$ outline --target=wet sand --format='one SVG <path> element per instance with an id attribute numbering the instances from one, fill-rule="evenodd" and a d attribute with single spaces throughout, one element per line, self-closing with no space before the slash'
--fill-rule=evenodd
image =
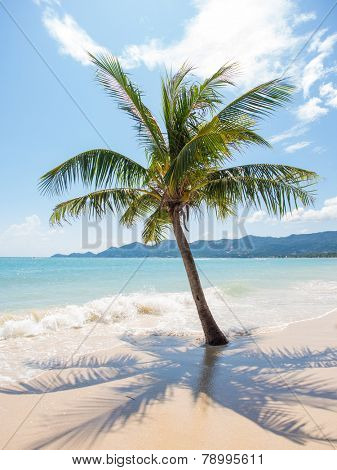
<path id="1" fill-rule="evenodd" d="M 36 365 L 42 373 L 31 381 L 8 385 L 0 389 L 0 446 L 7 449 L 333 449 L 337 447 L 337 311 L 320 318 L 291 324 L 286 328 L 234 339 L 227 348 L 206 348 L 191 339 L 159 336 L 112 338 L 110 350 L 66 360 L 56 357 Z"/>

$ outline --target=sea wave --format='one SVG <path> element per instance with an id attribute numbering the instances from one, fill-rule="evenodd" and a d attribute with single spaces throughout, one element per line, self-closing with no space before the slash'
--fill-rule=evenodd
<path id="1" fill-rule="evenodd" d="M 80 305 L 72 305 L 36 310 L 28 310 L 24 313 L 0 314 L 0 385 L 11 382 L 30 380 L 41 373 L 41 368 L 33 365 L 40 363 L 49 364 L 55 360 L 67 360 L 75 355 L 95 354 L 99 351 L 111 351 L 115 346 L 119 347 L 123 342 L 142 341 L 144 336 L 171 336 L 187 338 L 198 343 L 203 341 L 203 334 L 192 296 L 190 292 L 170 293 L 151 291 L 140 292 L 103 297 Z M 284 284 L 278 282 L 277 287 L 256 288 L 245 281 L 235 281 L 216 288 L 205 288 L 206 298 L 218 324 L 231 337 L 253 332 L 257 334 L 286 326 L 291 323 L 320 317 L 337 306 L 337 282 L 320 280 L 303 281 Z"/>
<path id="2" fill-rule="evenodd" d="M 117 331 L 139 328 L 143 329 L 150 328 L 155 331 L 164 331 L 163 324 L 164 319 L 170 317 L 176 320 L 176 324 L 181 323 L 176 319 L 184 317 L 183 312 L 186 314 L 194 312 L 195 308 L 191 294 L 187 293 L 143 293 L 129 294 L 106 297 L 89 302 L 82 305 L 72 305 L 44 310 L 28 312 L 24 314 L 0 315 L 0 340 L 18 337 L 26 337 L 35 336 L 64 329 L 80 328 L 94 322 L 111 324 L 116 326 Z M 209 298 L 216 297 L 216 288 L 206 290 Z M 171 328 L 171 332 L 175 329 Z"/>
<path id="3" fill-rule="evenodd" d="M 191 292 L 170 293 L 145 291 L 141 292 L 108 296 L 79 305 L 75 304 L 41 310 L 29 310 L 24 313 L 0 314 L 0 340 L 16 338 L 34 337 L 72 329 L 79 329 L 95 323 L 109 327 L 109 331 L 121 334 L 144 334 L 185 336 L 186 335 L 201 335 L 201 329 Z M 256 328 L 260 329 L 284 325 L 300 320 L 319 316 L 337 306 L 337 281 L 310 280 L 305 282 L 295 282 L 284 287 L 257 289 L 245 282 L 234 281 L 218 288 L 214 287 L 205 289 L 206 298 L 215 317 L 224 330 L 235 334 Z"/>

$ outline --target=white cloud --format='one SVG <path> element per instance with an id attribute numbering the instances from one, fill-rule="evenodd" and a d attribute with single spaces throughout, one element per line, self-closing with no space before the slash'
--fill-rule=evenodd
<path id="1" fill-rule="evenodd" d="M 301 149 L 308 147 L 311 143 L 312 142 L 305 141 L 301 141 L 303 142 L 298 142 L 294 144 L 292 144 L 286 147 L 285 150 L 286 153 L 293 153 Z"/>
<path id="2" fill-rule="evenodd" d="M 321 107 L 322 100 L 317 97 L 313 97 L 305 103 L 297 108 L 297 117 L 302 121 L 307 122 L 311 122 L 315 120 L 328 113 L 328 109 L 322 106 Z"/>
<path id="3" fill-rule="evenodd" d="M 302 87 L 304 96 L 307 97 L 311 88 L 314 83 L 323 78 L 335 68 L 325 67 L 325 60 L 333 53 L 334 47 L 337 41 L 337 33 L 329 35 L 324 38 L 323 37 L 327 30 L 323 30 L 319 33 L 318 33 L 311 43 L 309 48 L 309 52 L 316 52 L 317 54 L 304 68 L 302 78 Z"/>
<path id="4" fill-rule="evenodd" d="M 260 210 L 255 212 L 252 215 L 246 218 L 245 217 L 245 222 L 250 223 L 255 223 L 263 221 L 267 219 L 268 217 L 268 213 L 262 210 Z"/>
<path id="5" fill-rule="evenodd" d="M 267 212 L 263 210 L 259 210 L 255 212 L 250 216 L 244 219 L 244 222 L 249 223 L 253 223 L 264 222 L 270 224 L 280 224 L 298 222 L 298 223 L 305 222 L 330 221 L 332 220 L 337 221 L 337 196 L 324 201 L 322 208 L 318 209 L 305 209 L 301 207 L 285 214 L 281 219 L 277 219 L 274 217 L 269 216 Z"/>
<path id="6" fill-rule="evenodd" d="M 337 197 L 336 197 L 325 200 L 322 208 L 317 210 L 313 209 L 308 209 L 300 208 L 286 214 L 282 219 L 286 222 L 299 222 L 318 221 L 337 220 Z"/>
<path id="7" fill-rule="evenodd" d="M 64 253 L 93 251 L 95 252 L 102 251 L 111 246 L 121 245 L 140 240 L 141 226 L 137 232 L 133 232 L 125 228 L 121 234 L 120 225 L 116 219 L 112 221 L 109 217 L 101 221 L 93 221 L 89 223 L 88 219 L 84 218 L 76 223 L 70 225 L 66 224 L 62 227 L 50 227 L 47 221 L 41 218 L 36 214 L 27 216 L 17 223 L 10 225 L 6 229 L 0 230 L 0 256 L 50 256 L 56 253 Z"/>
<path id="8" fill-rule="evenodd" d="M 237 61 L 241 68 L 241 74 L 238 78 L 240 84 L 251 85 L 281 74 L 288 64 L 290 59 L 306 39 L 307 35 L 299 35 L 296 31 L 296 25 L 315 19 L 315 12 L 299 13 L 295 0 L 237 0 L 233 2 L 225 2 L 221 0 L 193 0 L 197 12 L 185 24 L 181 39 L 168 45 L 163 44 L 159 39 L 153 38 L 146 42 L 126 46 L 119 58 L 125 68 L 132 68 L 144 64 L 150 69 L 162 64 L 175 67 L 188 60 L 197 66 L 197 73 L 203 76 L 213 73 L 215 68 L 230 60 Z M 59 51 L 86 65 L 90 63 L 87 52 L 98 53 L 106 51 L 105 47 L 99 44 L 68 14 L 60 15 L 49 6 L 60 4 L 58 0 L 33 0 L 39 5 L 44 5 L 43 22 L 49 33 L 60 45 Z M 317 55 L 305 66 L 303 60 L 292 66 L 291 74 L 298 75 L 299 69 L 304 68 L 299 79 L 306 97 L 314 83 L 332 70 L 325 67 L 324 61 L 332 52 L 337 39 L 337 34 L 326 35 L 326 29 L 316 34 L 309 47 L 310 52 Z"/>
<path id="9" fill-rule="evenodd" d="M 323 39 L 322 39 L 327 30 L 323 30 L 323 34 L 319 37 L 318 41 L 312 43 L 311 51 L 316 49 L 319 53 L 321 53 L 329 55 L 333 52 L 333 49 L 337 41 L 337 33 L 332 34 L 327 36 Z"/>
<path id="10" fill-rule="evenodd" d="M 13 224 L 0 233 L 0 256 L 37 256 L 53 254 L 58 248 L 56 247 L 57 241 L 59 246 L 63 246 L 65 241 L 64 236 L 64 230 L 61 228 L 52 228 L 47 225 L 44 225 L 39 216 L 35 214 L 25 217 L 21 223 Z"/>
<path id="11" fill-rule="evenodd" d="M 61 4 L 59 0 L 33 0 L 33 4 L 34 3 L 39 6 L 40 6 L 44 5 L 51 6 L 55 5 L 60 6 Z"/>
<path id="12" fill-rule="evenodd" d="M 170 44 L 165 44 L 153 37 L 146 42 L 126 46 L 119 57 L 124 68 L 132 68 L 144 64 L 150 69 L 163 64 L 169 67 L 176 67 L 187 60 L 197 66 L 196 73 L 203 76 L 213 73 L 216 67 L 227 61 L 233 60 L 239 63 L 241 72 L 237 82 L 242 86 L 249 86 L 282 74 L 293 57 L 307 38 L 310 32 L 302 35 L 296 32 L 296 26 L 317 18 L 314 12 L 299 12 L 296 0 L 238 0 L 234 1 L 212 0 L 192 0 L 196 10 L 194 15 L 185 23 L 180 39 Z M 44 5 L 43 22 L 50 35 L 58 42 L 60 53 L 68 55 L 84 65 L 90 64 L 87 50 L 95 54 L 105 52 L 106 48 L 99 44 L 68 14 L 60 15 L 50 5 L 59 3 L 59 0 L 34 0 L 37 4 Z M 324 28 L 315 34 L 306 51 L 286 73 L 298 77 L 297 82 L 302 87 L 304 96 L 308 97 L 313 85 L 337 68 L 333 66 L 327 67 L 325 61 L 332 53 L 337 42 L 337 33 L 328 35 Z M 312 97 L 299 107 L 296 112 L 299 123 L 282 133 L 271 138 L 273 144 L 304 134 L 308 129 L 305 125 L 327 114 L 329 110 L 328 106 L 337 107 L 337 90 L 330 83 L 321 87 L 320 97 Z"/>
<path id="13" fill-rule="evenodd" d="M 326 66 L 325 62 L 328 57 L 333 53 L 334 47 L 337 42 L 337 33 L 327 35 L 327 30 L 324 29 L 315 34 L 308 47 L 308 54 L 317 54 L 305 66 L 305 61 L 302 62 L 303 70 L 300 76 L 299 84 L 303 91 L 304 98 L 307 98 L 313 85 L 332 72 L 337 70 L 337 66 Z M 330 111 L 326 106 L 337 107 L 337 89 L 333 87 L 331 82 L 320 87 L 320 97 L 312 97 L 299 106 L 296 111 L 297 117 L 300 123 L 278 135 L 273 136 L 271 140 L 272 143 L 280 142 L 296 136 L 304 134 L 308 129 L 305 125 L 325 115 Z M 299 66 L 296 74 L 301 70 Z"/>
<path id="14" fill-rule="evenodd" d="M 125 48 L 122 57 L 129 67 L 134 67 L 143 63 L 150 68 L 163 64 L 170 67 L 179 65 L 187 60 L 196 65 L 201 76 L 205 76 L 213 72 L 216 67 L 229 60 L 234 60 L 239 62 L 242 72 L 241 80 L 250 85 L 257 82 L 280 74 L 288 63 L 289 57 L 299 46 L 303 41 L 303 37 L 295 34 L 292 26 L 296 10 L 294 1 L 284 0 L 261 0 L 257 1 L 245 0 L 237 0 L 233 2 L 226 2 L 222 0 L 193 0 L 198 12 L 186 23 L 181 39 L 169 45 L 164 45 L 157 39 L 152 39 L 145 43 L 130 45 Z"/>
<path id="15" fill-rule="evenodd" d="M 317 154 L 321 154 L 325 152 L 326 152 L 326 148 L 325 148 L 322 146 L 315 146 L 312 151 L 313 151 L 313 153 Z"/>
<path id="16" fill-rule="evenodd" d="M 49 238 L 49 236 L 55 233 L 59 233 L 62 231 L 59 229 L 45 229 L 43 228 L 41 220 L 38 215 L 34 214 L 33 215 L 25 217 L 24 221 L 20 224 L 13 224 L 8 227 L 0 236 L 0 241 L 10 240 L 14 238 L 20 238 L 25 239 L 30 238 L 33 236 L 37 241 L 42 239 L 45 240 Z"/>
<path id="17" fill-rule="evenodd" d="M 185 24 L 181 39 L 168 45 L 163 44 L 159 39 L 153 38 L 144 43 L 127 45 L 119 58 L 125 68 L 132 68 L 144 64 L 150 69 L 162 64 L 175 67 L 188 60 L 197 66 L 197 73 L 204 77 L 213 72 L 216 67 L 229 60 L 238 61 L 242 74 L 238 77 L 239 84 L 248 86 L 281 74 L 288 64 L 290 59 L 307 38 L 309 34 L 299 35 L 296 31 L 296 25 L 316 19 L 315 12 L 299 12 L 297 4 L 294 0 L 237 0 L 233 2 L 225 2 L 221 0 L 192 0 L 197 11 Z M 59 0 L 33 0 L 38 5 L 45 6 L 43 14 L 43 22 L 50 35 L 59 43 L 59 51 L 86 65 L 90 63 L 87 52 L 98 53 L 106 51 L 105 47 L 97 43 L 69 14 L 59 15 L 51 6 L 60 4 Z M 309 44 L 309 52 L 317 55 L 305 65 L 304 59 L 300 59 L 292 65 L 290 73 L 298 76 L 305 96 L 309 95 L 310 86 L 336 68 L 327 68 L 323 62 L 332 52 L 337 39 L 337 34 L 326 35 L 327 30 L 320 30 Z"/>
<path id="18" fill-rule="evenodd" d="M 95 42 L 84 29 L 82 29 L 72 17 L 68 13 L 61 17 L 52 9 L 49 8 L 45 10 L 43 17 L 43 23 L 49 33 L 59 44 L 59 52 L 63 54 L 68 55 L 83 65 L 89 65 L 90 63 L 88 52 L 95 54 L 104 52 L 106 49 Z"/>
<path id="19" fill-rule="evenodd" d="M 282 133 L 272 136 L 269 140 L 269 142 L 274 143 L 278 143 L 285 140 L 302 135 L 308 131 L 308 127 L 307 127 L 302 124 L 297 124 L 295 125 Z"/>
<path id="20" fill-rule="evenodd" d="M 335 88 L 331 82 L 324 84 L 320 87 L 319 92 L 320 90 L 320 96 L 325 97 L 326 99 L 326 105 L 332 106 L 337 108 L 337 88 Z"/>
<path id="21" fill-rule="evenodd" d="M 309 13 L 304 13 L 296 15 L 295 19 L 293 24 L 296 25 L 304 23 L 310 21 L 315 20 L 317 17 L 315 12 L 307 12 Z"/>
<path id="22" fill-rule="evenodd" d="M 325 75 L 324 60 L 324 54 L 319 54 L 310 61 L 304 68 L 302 79 L 302 83 L 303 93 L 306 98 L 309 93 L 310 88 L 314 83 Z"/>
<path id="23" fill-rule="evenodd" d="M 29 234 L 37 229 L 41 226 L 41 222 L 39 217 L 36 214 L 29 216 L 26 217 L 24 222 L 20 224 L 14 224 L 8 227 L 2 235 L 3 238 L 6 235 L 17 237 L 15 236 L 23 236 L 27 234 Z"/>

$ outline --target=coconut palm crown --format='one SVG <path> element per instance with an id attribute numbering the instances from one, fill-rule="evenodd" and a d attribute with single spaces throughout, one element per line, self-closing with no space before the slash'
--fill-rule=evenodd
<path id="1" fill-rule="evenodd" d="M 144 219 L 143 239 L 145 243 L 162 241 L 172 227 L 182 256 L 207 343 L 213 345 L 225 344 L 227 339 L 215 322 L 204 296 L 198 274 L 184 231 L 191 213 L 199 213 L 204 206 L 213 211 L 220 220 L 232 215 L 238 205 L 264 207 L 270 214 L 281 216 L 299 204 L 307 206 L 314 202 L 311 187 L 317 176 L 314 172 L 286 165 L 261 163 L 232 166 L 233 157 L 251 145 L 270 147 L 269 143 L 257 133 L 259 120 L 290 100 L 294 88 L 284 79 L 275 79 L 257 86 L 224 106 L 222 92 L 225 86 L 233 86 L 233 78 L 237 70 L 236 64 L 228 63 L 219 68 L 212 76 L 203 81 L 197 81 L 192 74 L 192 67 L 185 63 L 176 73 L 167 73 L 162 80 L 162 127 L 143 102 L 143 94 L 124 71 L 116 58 L 108 54 L 90 57 L 97 68 L 97 79 L 122 110 L 133 120 L 138 138 L 145 151 L 148 166 L 142 165 L 128 157 L 109 149 L 97 149 L 86 151 L 64 162 L 41 177 L 40 188 L 43 193 L 58 195 L 65 193 L 74 183 L 81 182 L 88 190 L 87 194 L 58 204 L 54 209 L 51 218 L 51 223 L 58 224 L 84 214 L 100 217 L 111 211 L 122 215 L 119 221 L 129 227 Z"/>

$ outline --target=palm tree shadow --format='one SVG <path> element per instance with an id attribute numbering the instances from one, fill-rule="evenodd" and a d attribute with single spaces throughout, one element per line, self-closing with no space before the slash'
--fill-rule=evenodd
<path id="1" fill-rule="evenodd" d="M 146 419 L 149 406 L 156 402 L 169 401 L 174 388 L 189 390 L 196 402 L 202 397 L 207 400 L 207 406 L 216 406 L 230 409 L 256 423 L 262 428 L 302 445 L 309 441 L 319 441 L 328 445 L 337 441 L 337 436 L 327 436 L 323 428 L 317 425 L 305 411 L 306 406 L 321 408 L 324 398 L 324 409 L 337 411 L 337 391 L 329 381 L 318 380 L 310 373 L 310 369 L 337 367 L 337 349 L 328 348 L 323 351 L 312 351 L 308 348 L 292 350 L 284 349 L 271 350 L 263 354 L 254 349 L 244 347 L 253 339 L 243 338 L 228 347 L 211 347 L 189 346 L 182 338 L 148 338 L 136 339 L 124 338 L 132 349 L 132 353 L 111 357 L 99 357 L 85 356 L 67 363 L 57 359 L 41 363 L 30 363 L 30 367 L 51 371 L 28 383 L 22 382 L 15 387 L 0 389 L 0 393 L 15 394 L 41 394 L 84 387 L 105 383 L 105 387 L 93 388 L 94 393 L 80 402 L 73 403 L 64 411 L 48 417 L 45 422 L 52 422 L 54 429 L 61 430 L 46 434 L 47 424 L 42 427 L 43 438 L 39 438 L 34 444 L 34 448 L 56 447 L 61 448 L 93 447 L 102 434 L 119 431 L 131 418 L 141 421 Z M 300 414 L 297 408 L 300 402 L 304 407 Z"/>

